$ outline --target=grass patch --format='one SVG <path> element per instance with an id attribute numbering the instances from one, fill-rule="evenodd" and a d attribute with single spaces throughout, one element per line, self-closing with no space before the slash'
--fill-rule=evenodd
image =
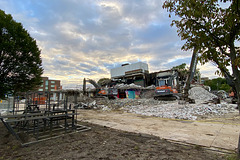
<path id="1" fill-rule="evenodd" d="M 226 155 L 226 160 L 240 160 L 237 155 L 238 154 L 229 154 L 231 155 Z"/>

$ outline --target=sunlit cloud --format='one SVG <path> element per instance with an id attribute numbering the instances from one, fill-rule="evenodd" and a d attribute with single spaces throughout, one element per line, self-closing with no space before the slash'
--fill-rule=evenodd
<path id="1" fill-rule="evenodd" d="M 53 79 L 60 79 L 64 86 L 77 86 L 82 84 L 83 78 L 90 78 L 96 80 L 106 77 L 110 79 L 110 69 L 117 67 L 126 62 L 133 63 L 141 61 L 147 63 L 151 72 L 167 69 L 180 64 L 185 63 L 189 64 L 191 59 L 191 51 L 186 52 L 181 50 L 181 46 L 184 44 L 177 35 L 176 28 L 170 26 L 171 21 L 166 10 L 161 9 L 163 1 L 155 0 L 103 0 L 99 1 L 91 0 L 50 0 L 33 1 L 13 0 L 0 0 L 0 8 L 7 13 L 12 15 L 15 20 L 22 23 L 24 27 L 36 41 L 41 51 L 41 55 L 44 72 L 43 76 L 47 76 Z M 207 66 L 207 67 L 202 66 L 201 70 L 204 76 L 215 76 L 214 72 L 217 68 Z"/>

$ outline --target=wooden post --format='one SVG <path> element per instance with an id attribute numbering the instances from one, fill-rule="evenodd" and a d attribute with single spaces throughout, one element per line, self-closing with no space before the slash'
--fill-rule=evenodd
<path id="1" fill-rule="evenodd" d="M 83 95 L 86 95 L 86 79 L 84 77 L 83 82 Z"/>
<path id="2" fill-rule="evenodd" d="M 238 159 L 240 159 L 240 135 L 239 133 L 238 146 L 237 151 Z"/>
<path id="3" fill-rule="evenodd" d="M 60 103 L 60 92 L 58 92 L 57 105 L 57 109 L 59 109 Z"/>
<path id="4" fill-rule="evenodd" d="M 78 104 L 77 103 L 77 99 L 78 93 L 74 92 L 74 105 Z"/>
<path id="5" fill-rule="evenodd" d="M 48 92 L 48 106 L 49 110 L 48 108 L 49 112 L 51 109 L 51 105 L 50 107 L 51 103 L 50 105 L 51 92 Z"/>

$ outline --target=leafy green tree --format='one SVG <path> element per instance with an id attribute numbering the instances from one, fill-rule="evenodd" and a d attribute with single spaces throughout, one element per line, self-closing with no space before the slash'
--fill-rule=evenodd
<path id="1" fill-rule="evenodd" d="M 182 48 L 184 50 L 192 50 L 195 48 L 199 55 L 199 59 L 202 64 L 209 62 L 215 63 L 219 70 L 216 73 L 221 74 L 227 78 L 233 83 L 237 93 L 238 101 L 238 107 L 240 112 L 240 52 L 239 43 L 235 43 L 240 40 L 240 1 L 238 0 L 171 0 L 166 0 L 163 5 L 163 8 L 166 8 L 170 13 L 170 17 L 173 12 L 177 18 L 173 20 L 171 25 L 175 25 L 178 29 L 178 34 L 181 38 L 181 39 L 186 41 Z M 231 67 L 233 75 L 231 75 L 227 67 Z M 222 5 L 222 3 L 226 5 Z"/>
<path id="2" fill-rule="evenodd" d="M 223 90 L 227 92 L 228 93 L 229 93 L 231 88 L 228 84 L 224 83 L 225 84 L 220 84 L 222 85 L 218 88 L 221 90 Z"/>
<path id="3" fill-rule="evenodd" d="M 186 63 L 182 63 L 181 65 L 175 66 L 171 68 L 174 69 L 185 70 L 186 71 L 187 70 L 186 65 Z"/>
<path id="4" fill-rule="evenodd" d="M 18 92 L 22 92 L 27 91 L 34 89 L 41 84 L 41 76 L 43 72 L 42 63 L 40 56 L 40 51 L 37 46 L 35 41 L 23 27 L 22 25 L 14 20 L 10 14 L 4 14 L 6 13 L 0 9 L 0 78 L 0 98 L 4 98 L 4 95 L 8 93 L 14 94 Z"/>
<path id="5" fill-rule="evenodd" d="M 177 70 L 178 71 L 180 80 L 185 80 L 186 79 L 188 74 L 189 74 L 190 70 L 189 72 L 190 69 L 186 66 L 186 63 L 183 63 L 180 65 L 172 67 L 172 70 Z M 200 75 L 200 70 L 198 67 L 195 72 L 194 78 L 197 79 L 198 79 L 198 78 L 201 74 Z"/>
<path id="6" fill-rule="evenodd" d="M 227 83 L 226 79 L 224 78 L 219 78 L 221 77 L 213 79 L 212 80 L 208 80 L 204 82 L 204 85 L 210 86 L 211 90 L 223 90 L 227 92 L 229 92 L 231 88 Z"/>
<path id="7" fill-rule="evenodd" d="M 183 63 L 180 65 L 172 67 L 172 70 L 178 70 L 179 73 L 181 77 L 183 77 L 187 75 L 188 71 L 187 66 L 186 68 L 186 63 Z"/>
<path id="8" fill-rule="evenodd" d="M 107 78 L 102 78 L 100 79 L 99 79 L 97 83 L 101 86 L 105 86 L 109 84 L 111 81 L 111 79 Z"/>

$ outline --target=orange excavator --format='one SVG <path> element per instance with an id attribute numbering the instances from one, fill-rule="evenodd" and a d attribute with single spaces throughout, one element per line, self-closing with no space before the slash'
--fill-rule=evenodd
<path id="1" fill-rule="evenodd" d="M 172 70 L 169 71 L 163 72 L 157 74 L 156 83 L 157 88 L 156 86 L 155 92 L 154 99 L 163 100 L 176 100 L 178 97 L 177 92 L 178 94 L 177 87 L 177 81 L 178 73 L 176 71 Z"/>
<path id="2" fill-rule="evenodd" d="M 197 50 L 194 48 L 191 61 L 189 72 L 184 88 L 183 93 L 184 94 L 180 96 L 182 97 L 179 97 L 178 92 L 176 89 L 179 84 L 178 83 L 178 72 L 173 70 L 171 70 L 167 72 L 160 72 L 157 76 L 157 82 L 156 86 L 154 99 L 165 100 L 175 100 L 180 98 L 183 99 L 192 103 L 194 103 L 194 101 L 188 97 L 188 92 L 190 88 L 190 85 L 196 71 L 197 60 L 198 54 L 197 55 Z"/>

